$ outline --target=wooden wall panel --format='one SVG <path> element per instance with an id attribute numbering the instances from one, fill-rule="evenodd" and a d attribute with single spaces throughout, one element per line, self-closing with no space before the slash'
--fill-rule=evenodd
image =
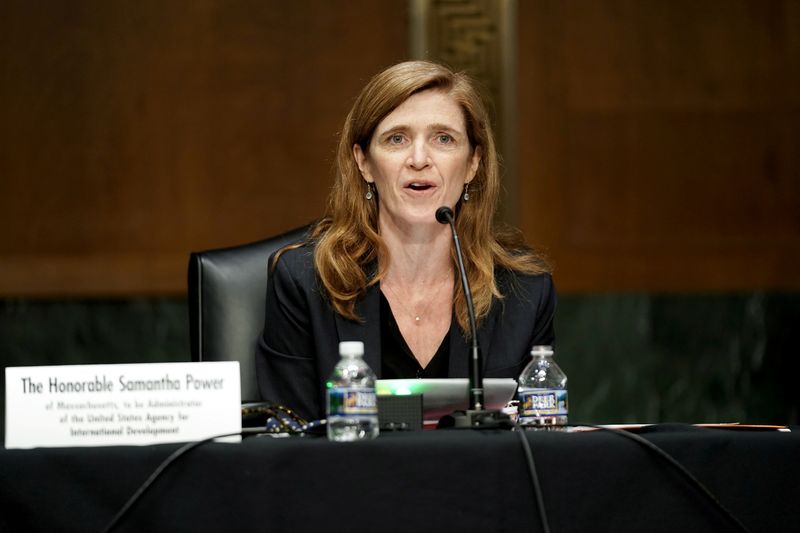
<path id="1" fill-rule="evenodd" d="M 407 1 L 287 2 L 200 0 L 196 2 L 58 1 L 39 3 L 11 0 L 0 7 L 0 296 L 42 296 L 177 293 L 183 292 L 189 251 L 254 240 L 306 222 L 322 212 L 337 130 L 354 95 L 373 72 L 408 55 Z M 529 240 L 546 248 L 555 263 L 560 290 L 800 289 L 800 5 L 789 0 L 640 2 L 631 0 L 584 2 L 533 0 L 518 3 L 519 188 L 507 192 L 519 199 L 521 224 Z"/>
<path id="2" fill-rule="evenodd" d="M 11 1 L 0 4 L 0 208 L 0 295 L 34 296 L 179 293 L 185 290 L 185 274 L 189 251 L 251 241 L 303 224 L 320 215 L 329 186 L 336 135 L 357 91 L 379 68 L 408 57 L 407 7 L 405 0 L 329 2 L 308 0 L 281 2 L 204 0 L 187 2 L 177 0 L 136 2 L 85 0 L 41 2 Z"/>
<path id="3" fill-rule="evenodd" d="M 531 241 L 545 247 L 554 261 L 560 290 L 719 290 L 800 288 L 800 5 L 791 1 L 694 1 L 650 2 L 607 0 L 599 2 L 519 2 L 519 164 L 523 230 Z"/>

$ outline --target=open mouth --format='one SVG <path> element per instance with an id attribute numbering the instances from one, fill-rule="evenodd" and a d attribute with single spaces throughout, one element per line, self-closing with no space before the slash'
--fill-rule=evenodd
<path id="1" fill-rule="evenodd" d="M 424 191 L 432 188 L 433 186 L 429 184 L 421 183 L 412 183 L 407 186 L 407 187 L 415 191 Z"/>

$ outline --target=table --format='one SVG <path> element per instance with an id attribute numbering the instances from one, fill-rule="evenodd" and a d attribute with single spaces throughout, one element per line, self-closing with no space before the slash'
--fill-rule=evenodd
<path id="1" fill-rule="evenodd" d="M 538 513 L 519 437 L 510 431 L 441 430 L 383 434 L 372 442 L 332 443 L 322 438 L 247 437 L 240 443 L 210 443 L 193 450 L 167 470 L 114 531 L 288 531 L 356 532 L 361 531 L 540 531 Z M 671 532 L 733 531 L 729 523 L 672 469 L 637 443 L 608 432 L 525 432 L 535 458 L 552 532 L 623 531 Z M 0 531 L 100 531 L 149 474 L 180 445 L 0 451 Z M 702 429 L 684 425 L 662 425 L 650 428 L 641 435 L 672 455 L 699 479 L 753 532 L 790 531 L 800 523 L 800 432 Z"/>

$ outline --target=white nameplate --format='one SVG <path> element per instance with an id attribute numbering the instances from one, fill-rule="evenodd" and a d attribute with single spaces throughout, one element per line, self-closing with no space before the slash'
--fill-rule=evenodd
<path id="1" fill-rule="evenodd" d="M 18 367 L 6 367 L 6 415 L 5 448 L 60 447 L 123 445 L 143 445 L 201 440 L 212 436 L 241 431 L 241 400 L 239 362 L 203 362 L 199 363 L 167 363 Z"/>

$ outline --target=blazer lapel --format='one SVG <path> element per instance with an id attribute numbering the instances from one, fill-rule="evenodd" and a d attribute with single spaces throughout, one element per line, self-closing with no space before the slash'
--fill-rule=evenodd
<path id="1" fill-rule="evenodd" d="M 449 377 L 468 377 L 468 360 L 471 342 L 462 331 L 458 324 L 454 313 L 452 319 L 450 333 L 450 344 Z M 485 371 L 491 352 L 491 342 L 498 317 L 498 302 L 494 300 L 489 314 L 478 329 L 478 340 L 482 358 L 482 370 Z"/>
<path id="2" fill-rule="evenodd" d="M 381 373 L 380 317 L 379 288 L 376 284 L 367 289 L 367 292 L 364 297 L 356 303 L 355 312 L 361 318 L 363 322 L 351 321 L 334 312 L 339 341 L 363 341 L 365 349 L 364 360 L 380 379 Z"/>

